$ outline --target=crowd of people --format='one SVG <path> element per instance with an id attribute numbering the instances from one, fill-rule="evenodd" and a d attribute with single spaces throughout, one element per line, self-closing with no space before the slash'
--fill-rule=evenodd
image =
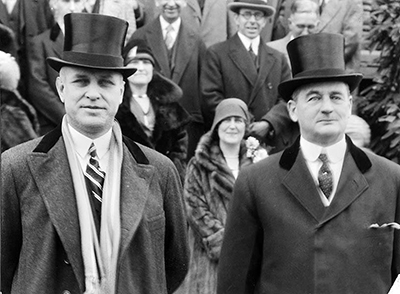
<path id="1" fill-rule="evenodd" d="M 85 293 L 89 294 L 160 293 L 190 294 L 257 293 L 363 293 L 387 294 L 400 272 L 400 167 L 368 150 L 370 131 L 367 123 L 355 114 L 354 101 L 362 75 L 358 72 L 362 27 L 362 0 L 280 0 L 140 0 L 127 3 L 103 0 L 0 0 L 1 171 L 1 293 Z M 271 37 L 264 36 L 267 27 Z"/>

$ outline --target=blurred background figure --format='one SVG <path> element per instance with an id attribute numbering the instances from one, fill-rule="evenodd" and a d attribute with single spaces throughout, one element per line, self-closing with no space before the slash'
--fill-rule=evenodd
<path id="1" fill-rule="evenodd" d="M 349 119 L 346 128 L 345 133 L 351 138 L 353 143 L 358 147 L 361 148 L 369 148 L 371 133 L 370 128 L 368 124 L 365 120 L 358 116 L 354 114 L 352 114 Z"/>
<path id="2" fill-rule="evenodd" d="M 289 42 L 298 36 L 311 34 L 316 32 L 319 21 L 319 8 L 317 4 L 312 0 L 296 0 L 292 3 L 290 16 L 288 19 L 288 26 L 290 31 L 286 36 L 280 39 L 273 41 L 267 43 L 267 45 L 283 53 L 286 57 L 290 67 L 290 62 L 286 47 Z"/>
<path id="3" fill-rule="evenodd" d="M 37 137 L 37 134 L 39 126 L 37 120 L 36 113 L 34 109 L 20 94 L 17 89 L 18 84 L 20 77 L 20 69 L 14 57 L 4 51 L 0 51 L 0 94 L 1 102 L 0 107 L 1 131 L 0 135 L 1 139 L 1 152 L 19 144 L 34 138 Z"/>
<path id="4" fill-rule="evenodd" d="M 249 115 L 247 106 L 241 99 L 229 98 L 221 101 L 217 107 L 215 117 L 210 131 L 203 135 L 197 147 L 195 156 L 189 162 L 184 187 L 184 198 L 186 206 L 189 226 L 189 242 L 191 253 L 189 271 L 185 281 L 176 293 L 183 294 L 215 294 L 217 285 L 217 270 L 220 251 L 223 239 L 227 211 L 235 181 L 241 168 L 252 163 L 252 159 L 247 156 L 246 144 L 244 138 L 249 122 Z"/>
<path id="5" fill-rule="evenodd" d="M 125 84 L 125 89 L 123 101 L 119 108 L 116 118 L 120 124 L 123 134 L 135 141 L 156 150 L 170 158 L 174 163 L 177 168 L 183 182 L 185 174 L 188 137 L 185 129 L 190 120 L 189 114 L 180 106 L 179 101 L 182 97 L 182 91 L 178 85 L 154 71 L 154 57 L 149 48 L 143 40 L 133 40 L 127 44 L 124 50 L 124 56 L 125 64 L 138 69 L 135 73 L 129 77 Z"/>
<path id="6" fill-rule="evenodd" d="M 86 0 L 50 0 L 49 3 L 56 22 L 53 27 L 36 36 L 32 39 L 30 48 L 31 52 L 31 56 L 29 60 L 29 95 L 31 102 L 37 111 L 40 127 L 40 134 L 43 135 L 61 123 L 62 118 L 65 113 L 64 106 L 58 96 L 55 83 L 58 73 L 46 63 L 46 58 L 51 57 L 60 57 L 63 49 L 64 39 L 64 15 L 73 12 L 81 12 L 85 10 L 85 6 Z"/>

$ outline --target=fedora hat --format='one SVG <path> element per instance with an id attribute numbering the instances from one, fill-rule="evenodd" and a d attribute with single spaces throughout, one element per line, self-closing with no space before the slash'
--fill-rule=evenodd
<path id="1" fill-rule="evenodd" d="M 298 87 L 307 84 L 319 82 L 338 81 L 348 84 L 351 93 L 358 85 L 362 78 L 362 73 L 349 73 L 345 71 L 344 50 L 344 40 L 343 36 L 339 34 L 323 33 L 317 33 L 298 37 L 288 43 L 287 48 L 291 64 L 293 78 L 279 84 L 278 89 L 279 93 L 286 101 L 290 100 L 293 93 Z"/>
<path id="2" fill-rule="evenodd" d="M 267 0 L 233 0 L 235 1 L 228 4 L 228 8 L 232 11 L 238 14 L 241 8 L 244 8 L 258 10 L 264 12 L 267 17 L 272 16 L 275 12 L 275 8 L 269 5 Z"/>
<path id="3" fill-rule="evenodd" d="M 122 51 L 128 26 L 127 22 L 121 19 L 107 15 L 84 13 L 72 13 L 64 15 L 65 31 L 64 48 L 62 54 L 62 58 L 51 57 L 47 58 L 48 64 L 58 72 L 64 66 L 75 66 L 93 69 L 110 70 L 120 72 L 124 77 L 128 77 L 137 70 L 129 67 L 124 67 L 122 55 Z"/>

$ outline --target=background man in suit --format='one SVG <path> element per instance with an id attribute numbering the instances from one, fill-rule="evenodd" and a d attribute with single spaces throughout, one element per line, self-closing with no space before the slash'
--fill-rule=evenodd
<path id="1" fill-rule="evenodd" d="M 137 144 L 122 135 L 120 128 L 114 117 L 122 100 L 124 88 L 124 78 L 134 73 L 136 69 L 123 66 L 121 52 L 128 24 L 120 19 L 104 15 L 83 13 L 65 15 L 66 37 L 62 58 L 50 57 L 47 62 L 61 75 L 57 78 L 57 89 L 66 110 L 61 126 L 43 137 L 17 146 L 2 154 L 1 242 L 1 290 L 3 294 L 14 293 L 172 293 L 183 280 L 187 270 L 188 256 L 186 229 L 179 176 L 172 162 L 158 152 Z"/>
<path id="2" fill-rule="evenodd" d="M 227 6 L 233 11 L 238 29 L 238 33 L 228 40 L 209 47 L 207 51 L 201 76 L 203 116 L 208 130 L 213 119 L 216 105 L 225 98 L 234 97 L 240 98 L 247 104 L 254 119 L 249 128 L 252 134 L 266 141 L 268 145 L 274 145 L 276 151 L 286 147 L 290 141 L 290 128 L 291 122 L 284 103 L 280 101 L 277 90 L 279 83 L 290 78 L 290 70 L 286 59 L 283 54 L 266 46 L 266 42 L 260 37 L 260 33 L 268 18 L 274 14 L 275 9 L 261 0 L 246 0 L 240 1 L 236 0 Z"/>
<path id="3" fill-rule="evenodd" d="M 319 22 L 319 8 L 317 4 L 312 0 L 295 0 L 291 7 L 291 14 L 288 20 L 288 24 L 290 31 L 286 36 L 280 39 L 267 43 L 267 45 L 283 53 L 286 57 L 290 66 L 289 57 L 287 51 L 287 45 L 290 41 L 299 36 L 308 34 L 315 33 Z"/>
<path id="4" fill-rule="evenodd" d="M 292 62 L 293 79 L 280 84 L 279 91 L 288 102 L 288 108 L 291 118 L 299 123 L 301 136 L 293 145 L 281 153 L 273 155 L 241 172 L 237 180 L 227 222 L 220 260 L 218 293 L 321 293 L 330 294 L 345 293 L 362 294 L 367 293 L 386 294 L 400 270 L 400 168 L 397 164 L 369 152 L 365 152 L 355 146 L 345 134 L 346 125 L 351 113 L 352 101 L 351 93 L 357 86 L 362 78 L 361 74 L 349 74 L 344 70 L 343 37 L 337 34 L 318 33 L 299 37 L 288 43 L 289 56 Z"/>
<path id="5" fill-rule="evenodd" d="M 55 83 L 58 73 L 45 62 L 47 57 L 61 57 L 64 41 L 64 15 L 68 13 L 81 12 L 85 9 L 85 4 L 87 0 L 72 0 L 68 1 L 62 0 L 50 0 L 49 3 L 55 19 L 56 23 L 53 27 L 32 38 L 30 46 L 31 54 L 29 61 L 29 86 L 28 88 L 30 100 L 37 111 L 40 127 L 40 134 L 45 134 L 54 128 L 60 123 L 65 112 L 64 106 L 58 96 Z"/>
<path id="6" fill-rule="evenodd" d="M 160 15 L 150 23 L 137 30 L 132 36 L 131 40 L 143 39 L 148 45 L 155 58 L 154 68 L 164 76 L 172 80 L 181 87 L 183 94 L 180 104 L 191 115 L 192 120 L 187 129 L 189 138 L 188 147 L 188 160 L 193 156 L 197 143 L 204 131 L 203 119 L 200 107 L 200 72 L 201 60 L 205 53 L 205 46 L 199 35 L 187 27 L 181 16 L 181 9 L 186 6 L 186 0 L 155 0 L 157 6 L 160 11 Z"/>

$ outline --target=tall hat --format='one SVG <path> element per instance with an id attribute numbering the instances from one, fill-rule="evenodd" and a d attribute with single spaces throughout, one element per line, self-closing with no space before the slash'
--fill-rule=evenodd
<path id="1" fill-rule="evenodd" d="M 127 22 L 121 19 L 107 15 L 83 13 L 72 13 L 64 15 L 65 33 L 64 47 L 61 59 L 54 57 L 47 58 L 48 64 L 58 72 L 64 66 L 75 66 L 94 69 L 98 69 L 111 70 L 119 72 L 125 77 L 129 76 L 137 70 L 133 68 L 124 67 L 122 55 L 122 51 L 128 26 Z"/>
<path id="2" fill-rule="evenodd" d="M 235 1 L 228 4 L 228 8 L 232 11 L 238 14 L 241 8 L 253 9 L 263 11 L 267 17 L 272 16 L 275 12 L 275 8 L 269 5 L 267 0 L 233 0 Z"/>
<path id="3" fill-rule="evenodd" d="M 290 100 L 295 89 L 302 85 L 319 82 L 336 81 L 340 81 L 348 84 L 351 93 L 358 85 L 362 78 L 362 73 L 347 73 L 345 69 L 344 52 L 344 40 L 343 36 L 339 34 L 321 33 L 317 33 L 298 37 L 288 43 L 287 48 L 291 64 L 293 78 L 279 84 L 278 89 L 279 93 L 286 101 Z"/>
<path id="4" fill-rule="evenodd" d="M 131 39 L 127 44 L 123 50 L 123 52 L 124 64 L 127 65 L 131 60 L 136 59 L 146 59 L 151 61 L 154 67 L 155 62 L 154 57 L 149 46 L 147 44 L 144 39 Z"/>

